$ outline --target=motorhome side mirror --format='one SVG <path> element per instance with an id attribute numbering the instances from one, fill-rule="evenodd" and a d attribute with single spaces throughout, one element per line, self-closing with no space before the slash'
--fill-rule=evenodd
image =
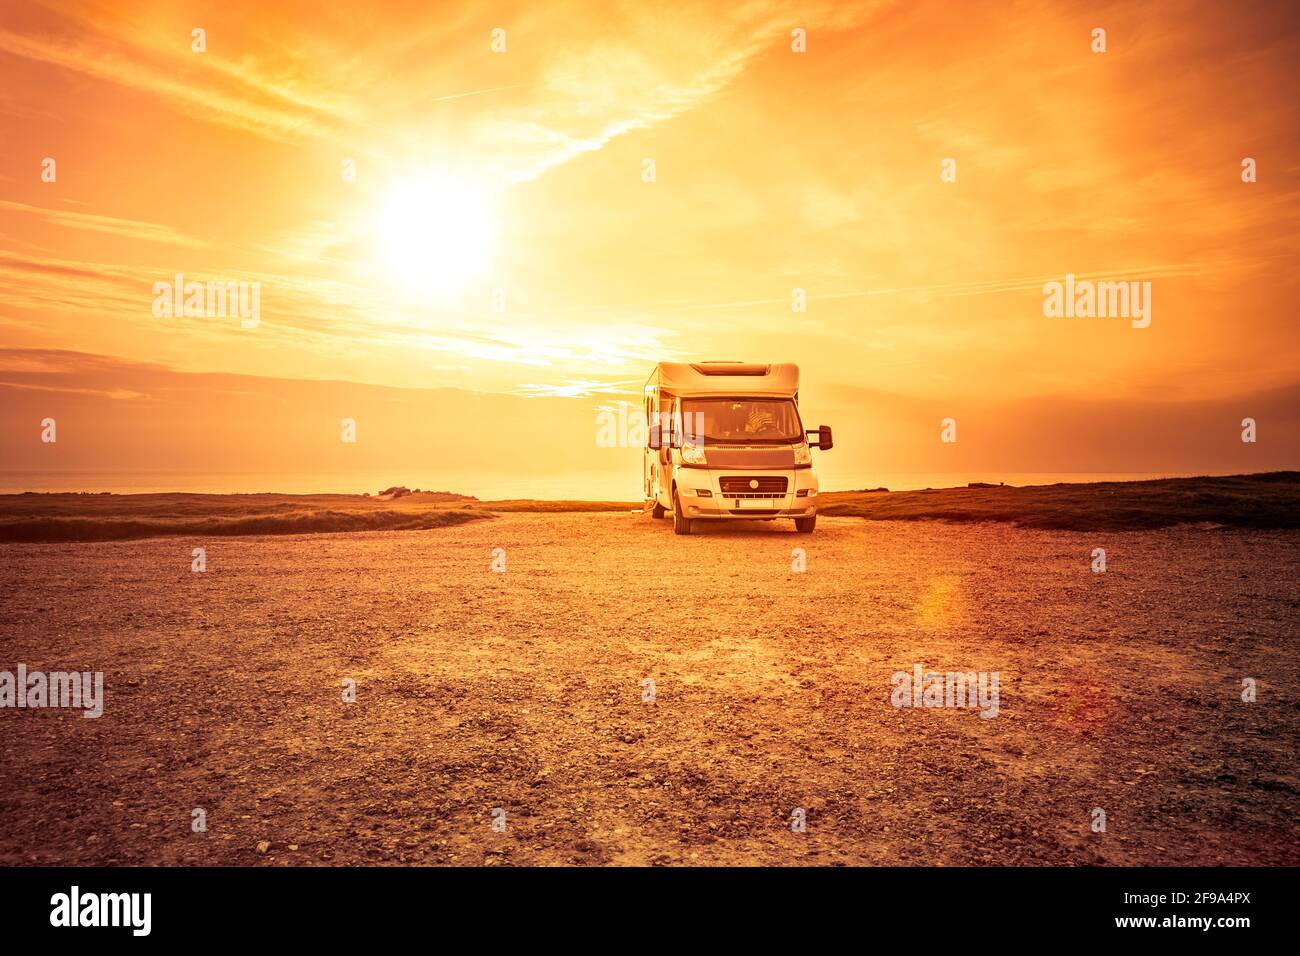
<path id="1" fill-rule="evenodd" d="M 821 425 L 816 431 L 809 430 L 808 435 L 817 435 L 817 441 L 815 445 L 810 443 L 810 447 L 815 447 L 826 452 L 833 447 L 833 441 L 832 430 L 829 426 Z"/>

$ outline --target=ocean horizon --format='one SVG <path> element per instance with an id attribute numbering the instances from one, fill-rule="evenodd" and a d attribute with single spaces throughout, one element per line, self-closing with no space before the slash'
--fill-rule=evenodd
<path id="1" fill-rule="evenodd" d="M 393 486 L 466 495 L 485 500 L 525 499 L 548 500 L 635 501 L 642 497 L 639 476 L 635 474 L 589 473 L 525 476 L 507 476 L 478 473 L 341 473 L 217 472 L 143 471 L 130 473 L 85 471 L 51 472 L 0 471 L 0 494 L 81 492 L 123 494 L 195 493 L 206 494 L 374 494 Z M 824 477 L 822 492 L 869 490 L 884 487 L 892 492 L 964 486 L 976 482 L 1019 486 L 1110 481 L 1132 481 L 1231 474 L 1223 471 L 1116 472 L 1017 472 L 1005 471 L 901 472 L 879 471 Z"/>

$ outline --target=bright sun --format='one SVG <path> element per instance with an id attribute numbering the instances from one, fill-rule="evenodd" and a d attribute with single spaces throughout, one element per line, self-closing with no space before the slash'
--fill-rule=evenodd
<path id="1" fill-rule="evenodd" d="M 423 296 L 447 296 L 462 291 L 469 282 L 484 275 L 489 268 L 496 243 L 495 213 L 488 193 L 468 183 L 445 178 L 425 178 L 396 182 L 378 210 L 374 225 L 374 252 L 378 263 L 398 287 L 407 292 Z"/>

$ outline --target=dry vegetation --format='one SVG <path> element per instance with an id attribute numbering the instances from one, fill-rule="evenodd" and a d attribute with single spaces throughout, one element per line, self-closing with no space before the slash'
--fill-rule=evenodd
<path id="1" fill-rule="evenodd" d="M 518 500 L 489 501 L 443 492 L 419 492 L 396 498 L 356 495 L 243 494 L 239 495 L 179 494 L 118 495 L 61 493 L 0 496 L 0 541 L 28 543 L 125 540 L 169 535 L 222 536 L 434 529 L 506 513 L 624 512 L 639 509 L 640 503 Z M 880 520 L 1006 521 L 1024 527 L 1061 530 L 1098 531 L 1154 529 L 1188 523 L 1210 523 L 1241 528 L 1280 529 L 1300 527 L 1300 471 L 1253 475 L 1019 487 L 975 487 L 903 492 L 867 491 L 828 493 L 821 497 L 821 514 Z"/>
<path id="2" fill-rule="evenodd" d="M 819 507 L 821 515 L 850 516 L 878 520 L 918 520 L 937 519 L 958 522 L 998 521 L 1031 528 L 1084 531 L 1107 531 L 1152 529 L 1192 523 L 1210 523 L 1241 528 L 1280 529 L 1300 527 L 1300 472 L 1290 471 L 1237 476 L 1182 478 L 1127 482 L 1076 483 L 1021 487 L 1004 486 L 943 489 L 892 493 L 863 491 L 824 494 Z"/>
<path id="3" fill-rule="evenodd" d="M 389 501 L 355 495 L 292 495 L 270 494 L 236 495 L 176 494 L 120 495 L 69 494 L 29 494 L 0 497 L 0 542 L 62 542 L 122 540 L 164 536 L 225 536 L 407 530 L 427 530 L 490 517 L 487 512 L 470 507 L 473 499 L 433 492 Z"/>

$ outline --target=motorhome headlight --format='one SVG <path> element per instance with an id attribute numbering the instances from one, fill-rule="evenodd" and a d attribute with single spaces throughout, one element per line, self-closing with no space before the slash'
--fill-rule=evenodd
<path id="1" fill-rule="evenodd" d="M 694 465 L 706 465 L 706 458 L 703 444 L 683 443 L 681 450 L 681 459 L 683 463 Z"/>
<path id="2" fill-rule="evenodd" d="M 796 465 L 810 465 L 812 461 L 811 451 L 809 446 L 806 442 L 802 442 L 794 446 L 794 460 Z"/>

